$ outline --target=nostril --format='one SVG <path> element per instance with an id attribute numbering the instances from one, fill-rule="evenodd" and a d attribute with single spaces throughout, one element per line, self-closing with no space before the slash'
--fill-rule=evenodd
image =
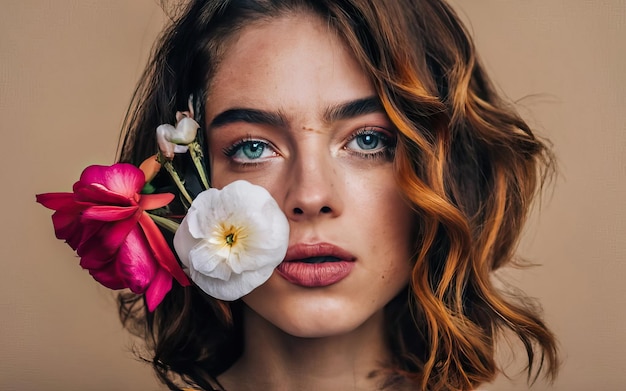
<path id="1" fill-rule="evenodd" d="M 322 212 L 320 213 L 326 214 L 331 212 L 331 208 L 327 206 L 323 206 L 325 207 L 322 207 L 320 211 Z"/>
<path id="2" fill-rule="evenodd" d="M 294 214 L 299 215 L 303 214 L 304 213 L 302 209 L 300 208 L 294 208 L 293 211 Z"/>

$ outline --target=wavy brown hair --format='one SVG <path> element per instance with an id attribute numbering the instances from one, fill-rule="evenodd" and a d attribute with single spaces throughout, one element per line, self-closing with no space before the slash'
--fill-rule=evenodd
<path id="1" fill-rule="evenodd" d="M 553 379 L 558 367 L 556 341 L 535 308 L 521 295 L 512 299 L 495 287 L 490 278 L 493 271 L 514 261 L 514 251 L 533 199 L 553 167 L 550 151 L 508 104 L 499 97 L 478 61 L 472 41 L 454 11 L 442 0 L 209 0 L 197 0 L 176 10 L 171 25 L 164 33 L 139 84 L 126 119 L 126 132 L 120 160 L 138 164 L 156 151 L 155 128 L 162 123 L 174 123 L 174 112 L 186 109 L 188 97 L 193 94 L 197 121 L 203 125 L 204 104 L 212 78 L 221 58 L 241 29 L 252 21 L 303 12 L 313 13 L 324 19 L 344 41 L 373 82 L 385 111 L 399 132 L 393 164 L 398 185 L 412 205 L 419 220 L 413 269 L 409 285 L 386 308 L 388 342 L 394 359 L 387 370 L 387 385 L 408 380 L 422 390 L 470 390 L 482 383 L 492 381 L 500 370 L 495 359 L 496 339 L 508 330 L 519 338 L 526 350 L 528 380 L 532 382 L 542 373 Z M 119 295 L 120 314 L 124 324 L 147 341 L 149 359 L 161 380 L 174 390 L 176 377 L 207 389 L 242 353 L 241 302 L 227 303 L 212 299 L 195 287 L 174 287 L 154 313 L 147 312 L 141 296 Z M 165 176 L 154 179 L 161 191 L 174 191 Z M 190 169 L 185 182 L 195 193 L 200 190 Z M 176 162 L 182 172 L 189 163 L 183 159 Z"/>

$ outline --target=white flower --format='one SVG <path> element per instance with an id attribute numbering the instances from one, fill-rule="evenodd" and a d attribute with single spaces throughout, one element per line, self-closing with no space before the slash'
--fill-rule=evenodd
<path id="1" fill-rule="evenodd" d="M 157 135 L 157 142 L 162 154 L 168 159 L 172 159 L 175 153 L 185 153 L 188 149 L 187 145 L 191 143 L 195 140 L 199 126 L 199 125 L 194 119 L 179 114 L 180 112 L 177 115 L 178 121 L 176 127 L 169 124 L 163 124 L 158 126 L 156 131 Z"/>
<path id="2" fill-rule="evenodd" d="M 289 224 L 286 217 L 268 191 L 261 187 L 239 179 L 220 190 L 212 188 L 201 193 L 196 197 L 176 233 L 174 239 L 174 247 L 192 280 L 209 295 L 218 299 L 230 301 L 235 300 L 247 294 L 268 280 L 275 267 L 281 263 L 287 251 L 289 235 Z"/>

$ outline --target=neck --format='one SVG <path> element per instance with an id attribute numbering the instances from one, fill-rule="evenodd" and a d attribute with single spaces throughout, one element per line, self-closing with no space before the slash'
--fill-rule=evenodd
<path id="1" fill-rule="evenodd" d="M 382 376 L 377 376 L 375 371 L 383 366 L 390 355 L 385 343 L 383 328 L 383 312 L 377 313 L 356 329 L 344 334 L 320 338 L 302 338 L 289 335 L 268 322 L 253 311 L 246 307 L 244 311 L 244 333 L 245 347 L 242 357 L 225 373 L 219 379 L 228 391 L 253 390 L 263 389 L 268 391 L 287 390 L 369 390 L 380 389 Z"/>

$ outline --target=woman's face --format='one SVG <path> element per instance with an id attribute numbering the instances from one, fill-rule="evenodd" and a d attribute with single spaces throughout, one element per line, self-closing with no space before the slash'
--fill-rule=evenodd
<path id="1" fill-rule="evenodd" d="M 206 114 L 213 187 L 220 188 L 234 180 L 243 179 L 268 189 L 287 216 L 290 224 L 289 248 L 286 259 L 266 283 L 243 298 L 244 302 L 259 315 L 287 333 L 303 337 L 323 337 L 348 332 L 374 317 L 407 283 L 411 267 L 413 213 L 401 195 L 394 180 L 392 161 L 396 132 L 381 108 L 372 84 L 340 39 L 318 18 L 305 15 L 293 15 L 247 26 L 228 48 L 211 83 L 206 108 Z"/>

